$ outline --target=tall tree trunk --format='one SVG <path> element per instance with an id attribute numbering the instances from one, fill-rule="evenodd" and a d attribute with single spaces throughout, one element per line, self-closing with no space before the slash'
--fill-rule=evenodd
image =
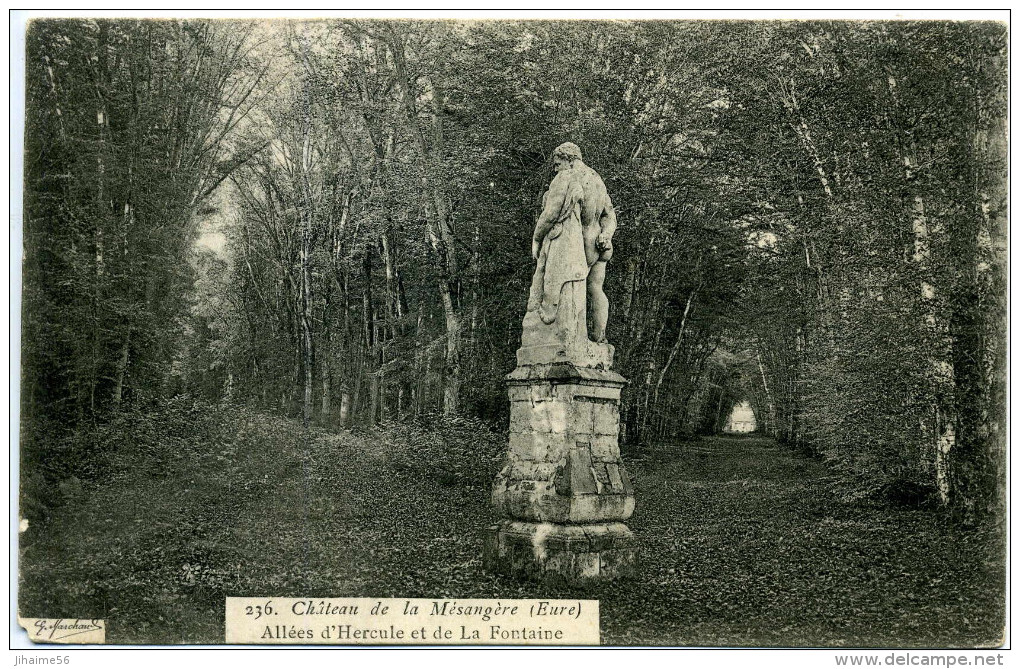
<path id="1" fill-rule="evenodd" d="M 643 385 L 641 393 L 642 400 L 641 409 L 641 417 L 639 421 L 638 429 L 639 433 L 638 437 L 643 440 L 648 426 L 649 416 L 649 405 L 652 393 L 652 379 L 654 375 L 659 345 L 666 324 L 666 320 L 662 319 L 647 355 L 643 377 Z"/>
<path id="2" fill-rule="evenodd" d="M 302 101 L 302 134 L 300 171 L 303 200 L 301 211 L 300 269 L 301 273 L 301 321 L 303 380 L 303 419 L 307 427 L 314 415 L 313 385 L 314 377 L 314 342 L 312 321 L 313 289 L 311 263 L 315 209 L 315 200 L 311 183 L 312 159 L 312 96 L 309 79 L 311 71 L 307 51 L 303 50 L 303 64 L 305 68 Z"/>
<path id="3" fill-rule="evenodd" d="M 321 403 L 320 420 L 328 423 L 330 421 L 332 409 L 331 401 L 332 383 L 331 358 L 332 348 L 330 345 L 330 334 L 327 330 L 325 334 L 325 342 L 326 340 L 325 353 L 320 350 L 321 380 Z"/>
<path id="4" fill-rule="evenodd" d="M 342 427 L 346 427 L 349 425 L 350 417 L 350 409 L 352 400 L 350 390 L 345 386 L 341 391 L 341 402 L 339 416 L 339 423 Z"/>
<path id="5" fill-rule="evenodd" d="M 677 337 L 675 342 L 665 363 L 659 373 L 654 392 L 654 403 L 658 404 L 660 390 L 665 378 L 681 347 L 686 328 L 688 317 L 694 300 L 698 292 L 698 287 L 688 295 L 682 315 Z"/>
<path id="6" fill-rule="evenodd" d="M 432 98 L 433 110 L 433 140 L 430 148 L 418 117 L 414 83 L 408 74 L 404 38 L 395 26 L 389 25 L 389 44 L 394 60 L 394 66 L 402 92 L 402 100 L 413 139 L 421 159 L 424 188 L 427 201 L 425 208 L 429 237 L 437 267 L 437 280 L 444 317 L 446 333 L 443 402 L 443 413 L 450 416 L 459 412 L 461 375 L 461 328 L 460 317 L 453 297 L 453 286 L 458 277 L 455 243 L 447 199 L 442 187 L 438 170 L 443 151 L 442 94 L 434 91 Z"/>
<path id="7" fill-rule="evenodd" d="M 970 216 L 952 219 L 949 226 L 951 258 L 958 269 L 949 306 L 949 331 L 955 391 L 956 441 L 949 455 L 950 486 L 955 514 L 966 524 L 972 525 L 1003 510 L 1001 491 L 1006 488 L 998 470 L 1006 464 L 999 437 L 999 417 L 995 409 L 996 363 L 1001 345 L 1003 303 L 997 301 L 996 261 L 992 235 L 1006 237 L 1001 223 L 993 219 L 990 191 L 998 191 L 996 201 L 1003 200 L 1004 179 L 988 165 L 1006 165 L 1006 127 L 991 123 L 982 96 L 978 95 L 974 99 L 973 123 L 976 128 L 961 145 L 960 165 L 967 165 L 967 188 L 962 195 L 970 200 Z"/>
<path id="8" fill-rule="evenodd" d="M 767 380 L 767 377 L 761 354 L 761 343 L 756 344 L 756 359 L 761 378 L 763 390 L 767 404 L 766 407 L 769 419 L 766 424 L 775 424 L 777 408 Z"/>
<path id="9" fill-rule="evenodd" d="M 371 251 L 366 248 L 363 262 L 364 280 L 365 284 L 363 293 L 364 339 L 366 347 L 366 355 L 365 374 L 369 381 L 368 420 L 370 425 L 374 425 L 378 420 L 378 374 L 377 363 L 376 318 L 372 292 L 372 268 Z"/>
<path id="10" fill-rule="evenodd" d="M 948 456 L 955 443 L 956 421 L 950 410 L 950 403 L 944 396 L 951 393 L 954 385 L 953 369 L 948 357 L 948 328 L 936 302 L 937 294 L 932 277 L 931 237 L 932 231 L 920 185 L 917 181 L 917 152 L 913 137 L 909 137 L 901 142 L 900 155 L 903 166 L 903 175 L 910 198 L 910 215 L 913 240 L 913 262 L 920 276 L 919 296 L 924 316 L 924 326 L 932 343 L 929 373 L 935 396 L 931 409 L 931 424 L 922 423 L 931 438 L 936 489 L 942 504 L 948 504 L 951 496 Z M 899 103 L 896 78 L 891 73 L 886 78 L 893 109 L 897 110 Z"/>
<path id="11" fill-rule="evenodd" d="M 106 172 L 106 147 L 109 124 L 109 116 L 107 106 L 108 70 L 108 53 L 107 44 L 108 24 L 100 21 L 97 43 L 98 53 L 97 72 L 95 84 L 96 90 L 97 143 L 96 154 L 96 197 L 94 239 L 95 277 L 93 308 L 92 357 L 92 365 L 89 383 L 89 406 L 91 413 L 96 411 L 96 392 L 104 364 L 104 355 L 102 341 L 102 314 L 106 268 L 104 231 L 107 211 Z"/>
<path id="12" fill-rule="evenodd" d="M 130 326 L 126 332 L 123 342 L 121 346 L 120 353 L 116 367 L 116 371 L 115 386 L 113 394 L 113 403 L 115 410 L 121 406 L 123 395 L 124 383 L 129 361 L 129 353 L 131 334 Z"/>
<path id="13" fill-rule="evenodd" d="M 310 238 L 310 216 L 306 216 L 302 237 L 301 265 L 302 279 L 301 320 L 303 348 L 302 362 L 304 374 L 303 395 L 303 417 L 306 422 L 310 422 L 313 417 L 314 407 L 313 394 L 314 357 L 311 306 L 312 300 L 311 294 L 312 286 L 310 263 L 311 247 Z"/>

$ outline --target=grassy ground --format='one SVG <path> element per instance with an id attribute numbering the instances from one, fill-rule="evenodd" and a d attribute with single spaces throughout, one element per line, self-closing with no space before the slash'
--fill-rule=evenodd
<path id="1" fill-rule="evenodd" d="M 604 644 L 743 646 L 996 646 L 1002 633 L 1004 574 L 1001 544 L 982 533 L 954 530 L 929 511 L 839 505 L 827 492 L 824 468 L 767 440 L 753 437 L 713 438 L 645 451 L 629 461 L 639 506 L 629 524 L 643 544 L 640 576 L 585 592 L 548 588 L 493 576 L 480 568 L 481 530 L 492 522 L 487 485 L 496 467 L 491 456 L 454 475 L 416 459 L 415 435 L 394 428 L 364 433 L 314 431 L 306 441 L 297 422 L 242 413 L 216 439 L 183 444 L 169 455 L 141 454 L 112 471 L 102 484 L 69 491 L 66 502 L 44 523 L 32 526 L 21 536 L 21 615 L 106 618 L 110 643 L 217 643 L 222 641 L 224 596 L 523 597 L 600 598 Z M 480 444 L 479 452 L 493 453 L 500 445 Z"/>

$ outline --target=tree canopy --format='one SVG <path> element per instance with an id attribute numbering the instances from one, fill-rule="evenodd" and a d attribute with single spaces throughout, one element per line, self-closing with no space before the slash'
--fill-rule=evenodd
<path id="1" fill-rule="evenodd" d="M 761 429 L 830 462 L 848 497 L 922 495 L 974 521 L 1000 508 L 1005 459 L 1006 26 L 984 22 L 698 21 L 374 21 L 338 20 L 272 22 L 36 20 L 28 30 L 22 404 L 27 437 L 117 415 L 123 404 L 188 393 L 216 401 L 232 401 L 334 427 L 435 413 L 501 420 L 508 410 L 501 378 L 513 368 L 533 265 L 527 250 L 556 145 L 572 140 L 607 183 L 620 223 L 606 285 L 611 307 L 608 340 L 617 346 L 617 369 L 632 382 L 624 394 L 625 453 L 657 441 L 722 430 L 733 407 L 747 400 Z M 222 250 L 195 244 L 214 225 L 227 241 Z"/>

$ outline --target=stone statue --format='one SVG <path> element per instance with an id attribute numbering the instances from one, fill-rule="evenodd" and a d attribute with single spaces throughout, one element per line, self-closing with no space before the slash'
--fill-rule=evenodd
<path id="1" fill-rule="evenodd" d="M 580 150 L 574 143 L 566 142 L 555 149 L 553 156 L 554 167 L 557 173 L 543 199 L 543 209 L 533 234 L 532 253 L 537 263 L 530 294 L 521 348 L 539 356 L 519 362 L 543 362 L 553 350 L 569 358 L 594 356 L 607 366 L 612 354 L 590 344 L 606 345 L 605 335 L 608 316 L 608 300 L 603 290 L 606 264 L 613 254 L 612 240 L 617 224 L 615 212 L 603 181 L 596 171 L 584 164 Z"/>
<path id="2" fill-rule="evenodd" d="M 582 583 L 612 579 L 634 572 L 638 547 L 634 536 L 625 523 L 635 509 L 634 490 L 619 451 L 620 399 L 627 380 L 612 370 L 613 346 L 605 341 L 608 301 L 603 291 L 606 264 L 613 252 L 612 240 L 617 224 L 613 206 L 600 175 L 583 163 L 578 146 L 567 142 L 556 149 L 553 156 L 556 174 L 546 194 L 533 237 L 532 254 L 537 263 L 523 325 L 522 346 L 517 352 L 517 368 L 506 377 L 510 406 L 509 445 L 504 465 L 493 484 L 491 501 L 500 520 L 486 532 L 483 557 L 488 568 L 498 572 L 550 582 Z"/>

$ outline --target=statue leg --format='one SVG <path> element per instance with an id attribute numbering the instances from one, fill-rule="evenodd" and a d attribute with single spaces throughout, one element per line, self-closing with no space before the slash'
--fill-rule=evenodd
<path id="1" fill-rule="evenodd" d="M 590 315 L 591 327 L 590 334 L 591 340 L 597 343 L 605 343 L 609 306 L 608 299 L 603 290 L 607 262 L 600 260 L 594 263 L 590 269 L 587 281 L 587 289 L 590 306 Z"/>

